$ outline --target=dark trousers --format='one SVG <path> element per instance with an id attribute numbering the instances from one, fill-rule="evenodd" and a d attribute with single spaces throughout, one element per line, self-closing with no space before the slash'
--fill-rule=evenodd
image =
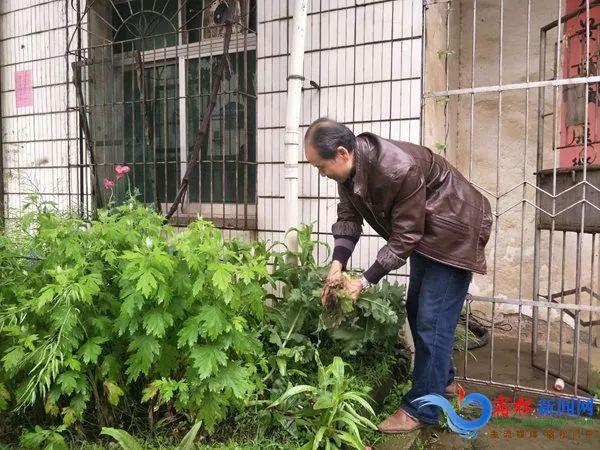
<path id="1" fill-rule="evenodd" d="M 420 408 L 411 403 L 414 399 L 427 394 L 443 394 L 446 387 L 454 381 L 454 368 L 451 360 L 454 346 L 455 332 L 462 308 L 472 277 L 472 272 L 442 264 L 413 251 L 410 258 L 410 276 L 406 304 L 406 310 L 415 348 L 415 359 L 412 377 L 412 388 L 403 398 L 401 406 L 410 414 L 426 423 L 437 424 L 439 420 L 439 407 L 427 406 Z"/>

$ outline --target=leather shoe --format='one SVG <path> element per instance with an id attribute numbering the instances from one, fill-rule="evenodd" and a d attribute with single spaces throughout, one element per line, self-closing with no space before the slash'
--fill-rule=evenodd
<path id="1" fill-rule="evenodd" d="M 411 416 L 401 408 L 400 408 L 380 424 L 378 426 L 378 430 L 383 433 L 390 434 L 405 433 L 413 431 L 423 427 L 423 423 L 417 419 Z"/>

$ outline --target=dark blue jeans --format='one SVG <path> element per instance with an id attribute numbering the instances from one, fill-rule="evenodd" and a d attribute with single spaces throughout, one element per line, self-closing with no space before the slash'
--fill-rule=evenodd
<path id="1" fill-rule="evenodd" d="M 445 387 L 454 381 L 454 369 L 451 359 L 453 351 L 455 332 L 462 308 L 472 277 L 472 272 L 442 264 L 413 251 L 410 258 L 410 276 L 406 304 L 407 317 L 415 346 L 415 359 L 412 377 L 412 387 L 402 400 L 401 406 L 410 414 L 426 423 L 437 424 L 439 420 L 439 408 L 434 406 L 426 406 L 419 409 L 411 401 L 421 396 L 433 393 L 443 395 Z"/>

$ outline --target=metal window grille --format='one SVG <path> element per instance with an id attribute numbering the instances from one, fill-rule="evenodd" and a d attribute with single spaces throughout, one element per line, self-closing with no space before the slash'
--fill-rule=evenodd
<path id="1" fill-rule="evenodd" d="M 90 2 L 80 12 L 77 33 L 86 32 L 88 41 L 71 47 L 81 71 L 85 105 L 80 105 L 89 123 L 91 146 L 95 161 L 97 203 L 106 204 L 112 195 L 124 195 L 129 190 L 136 192 L 142 201 L 153 204 L 165 213 L 174 201 L 180 181 L 185 171 L 200 124 L 209 104 L 211 87 L 223 53 L 225 15 L 229 8 L 236 19 L 228 51 L 228 62 L 199 162 L 191 174 L 189 187 L 182 204 L 174 217 L 175 223 L 183 224 L 200 214 L 224 228 L 253 229 L 256 225 L 256 31 L 256 2 L 228 2 L 217 0 L 171 0 L 160 2 L 149 0 L 105 0 Z M 129 185 L 115 180 L 114 168 L 118 165 L 130 166 Z M 116 182 L 115 188 L 106 191 L 101 184 L 104 178 Z M 84 132 L 80 139 L 87 140 Z"/>

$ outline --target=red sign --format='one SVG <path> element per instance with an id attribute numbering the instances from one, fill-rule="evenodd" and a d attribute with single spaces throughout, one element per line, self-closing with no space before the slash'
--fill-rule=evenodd
<path id="1" fill-rule="evenodd" d="M 561 115 L 561 126 L 559 140 L 559 163 L 561 167 L 571 167 L 583 164 L 584 159 L 588 159 L 588 164 L 595 162 L 600 162 L 600 155 L 596 156 L 600 149 L 600 112 L 599 83 L 584 84 L 580 83 L 563 87 Z M 567 0 L 567 9 L 566 14 L 578 12 L 575 16 L 567 20 L 564 26 L 563 40 L 561 44 L 563 78 L 569 78 L 595 76 L 599 74 L 598 65 L 600 61 L 600 5 L 589 6 L 589 18 L 585 9 L 586 0 Z M 588 21 L 589 23 L 589 45 L 586 38 Z M 589 55 L 589 70 L 588 70 L 586 54 Z M 585 148 L 587 134 L 587 153 Z M 586 103 L 586 89 L 588 98 Z"/>

